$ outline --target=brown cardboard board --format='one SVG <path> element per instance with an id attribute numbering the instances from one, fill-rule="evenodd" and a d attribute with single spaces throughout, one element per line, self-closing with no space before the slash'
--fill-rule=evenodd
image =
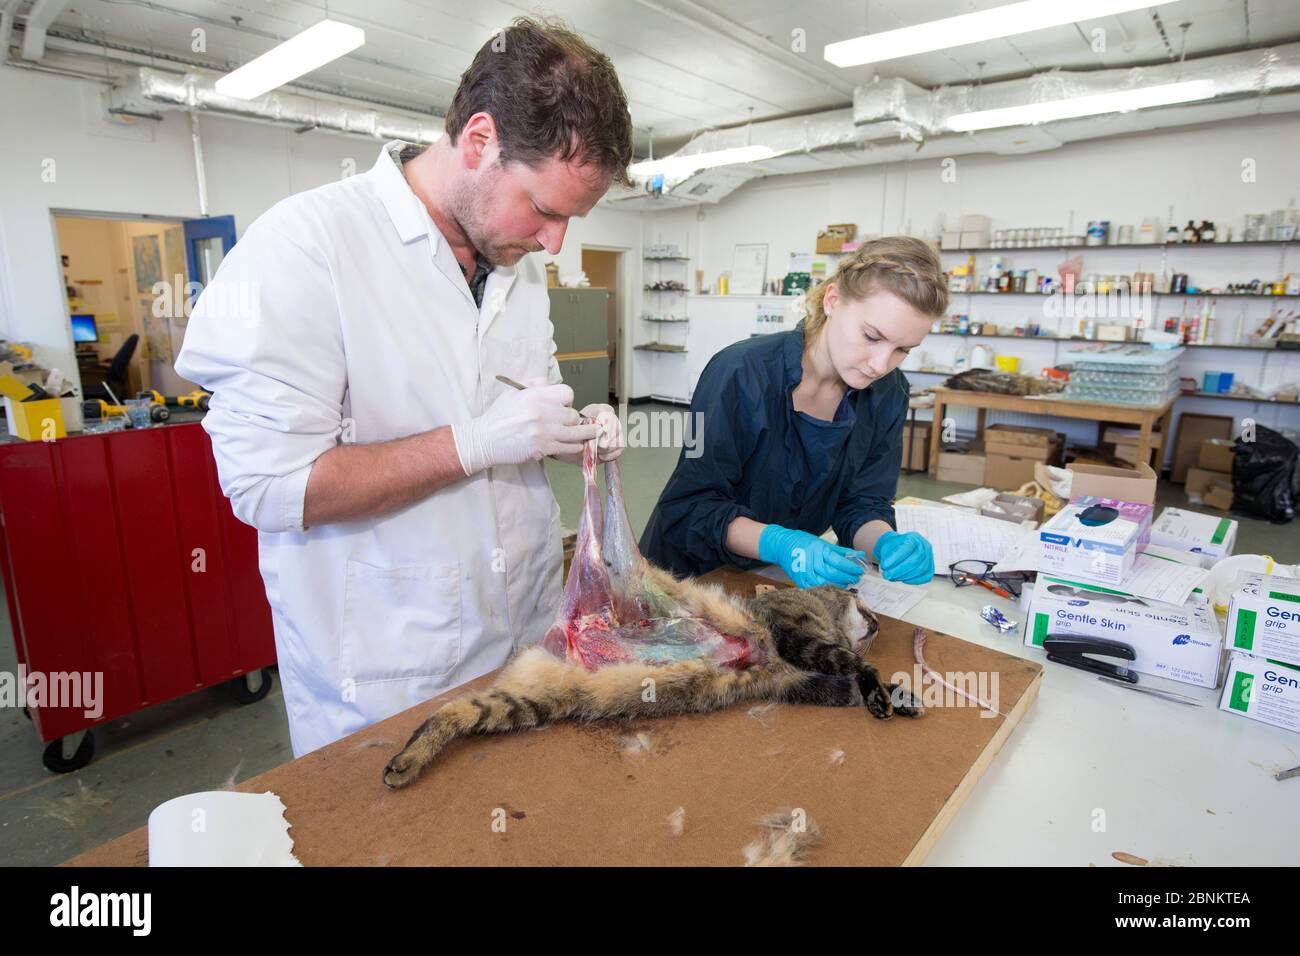
<path id="1" fill-rule="evenodd" d="M 1073 473 L 1071 488 L 1071 498 L 1087 495 L 1110 498 L 1117 500 L 1154 504 L 1156 488 L 1156 474 L 1149 465 L 1140 464 L 1133 468 L 1118 468 L 1080 463 L 1076 461 L 1066 467 Z"/>
<path id="2" fill-rule="evenodd" d="M 1233 465 L 1235 443 L 1229 439 L 1217 438 L 1209 438 L 1201 441 L 1198 447 L 1197 467 L 1206 470 L 1231 474 Z"/>
<path id="3" fill-rule="evenodd" d="M 1213 487 L 1215 483 L 1226 479 L 1230 480 L 1230 475 L 1216 471 L 1211 471 L 1200 468 L 1189 468 L 1185 477 L 1185 493 L 1190 494 L 1204 495 Z"/>
<path id="4" fill-rule="evenodd" d="M 389 792 L 380 781 L 384 764 L 440 701 L 490 683 L 492 674 L 237 785 L 235 791 L 277 793 L 285 804 L 296 856 L 305 865 L 740 865 L 742 847 L 756 837 L 755 819 L 780 808 L 801 807 L 823 832 L 809 863 L 827 865 L 919 865 L 1035 698 L 1043 672 L 1041 664 L 932 632 L 925 649 L 927 663 L 940 672 L 998 672 L 1001 716 L 985 719 L 975 707 L 935 707 L 924 718 L 875 721 L 860 709 L 780 705 L 756 717 L 745 703 L 721 712 L 632 722 L 560 724 L 537 731 L 457 741 L 411 788 Z M 886 618 L 869 657 L 886 676 L 913 670 L 912 625 Z M 67 862 L 75 866 L 147 865 L 147 833 L 143 827 Z M 708 578 L 740 592 L 775 582 L 746 572 L 728 571 Z M 647 733 L 651 752 L 627 755 L 624 737 Z M 683 833 L 674 838 L 666 818 L 681 806 L 685 811 Z M 505 811 L 505 833 L 493 831 L 496 810 Z M 844 751 L 843 762 L 831 764 L 833 750 Z"/>
<path id="5" fill-rule="evenodd" d="M 1193 466 L 1198 460 L 1200 443 L 1207 438 L 1231 438 L 1233 419 L 1229 416 L 1212 415 L 1197 413 L 1184 412 L 1180 415 L 1176 430 L 1170 477 L 1173 482 L 1178 483 L 1185 481 L 1187 469 Z"/>

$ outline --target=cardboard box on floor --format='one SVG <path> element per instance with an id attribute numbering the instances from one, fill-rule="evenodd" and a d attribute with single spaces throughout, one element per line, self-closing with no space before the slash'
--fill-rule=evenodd
<path id="1" fill-rule="evenodd" d="M 943 481 L 980 485 L 984 483 L 986 459 L 982 443 L 978 442 L 962 443 L 959 448 L 941 450 L 938 456 L 936 479 Z"/>
<path id="2" fill-rule="evenodd" d="M 296 857 L 305 865 L 741 865 L 741 849 L 759 835 L 755 820 L 779 808 L 800 807 L 822 832 L 808 862 L 827 865 L 919 865 L 1037 695 L 1043 665 L 934 632 L 924 648 L 927 663 L 940 673 L 998 674 L 999 716 L 986 717 L 974 706 L 936 706 L 920 719 L 873 720 L 860 709 L 781 705 L 750 716 L 751 701 L 715 713 L 626 722 L 561 723 L 540 731 L 458 740 L 411 787 L 390 793 L 381 782 L 383 766 L 436 706 L 471 689 L 487 689 L 491 674 L 235 786 L 238 792 L 275 792 L 284 802 Z M 913 626 L 886 618 L 868 657 L 885 676 L 913 673 Z M 147 865 L 147 833 L 143 827 L 67 862 L 69 866 Z M 704 577 L 737 593 L 749 593 L 772 580 L 731 569 Z M 642 732 L 650 739 L 650 752 L 628 753 L 625 741 Z M 674 837 L 668 819 L 679 807 L 684 809 L 684 831 Z M 506 813 L 504 834 L 489 825 L 498 807 Z M 832 751 L 843 751 L 843 761 L 832 764 Z"/>
<path id="3" fill-rule="evenodd" d="M 1209 438 L 1201 441 L 1198 447 L 1197 467 L 1204 470 L 1225 473 L 1230 477 L 1233 467 L 1235 442 L 1229 439 L 1217 438 Z"/>
<path id="4" fill-rule="evenodd" d="M 1171 480 L 1176 483 L 1183 483 L 1188 469 L 1198 462 L 1200 443 L 1207 438 L 1231 439 L 1233 420 L 1230 416 L 1211 415 L 1198 413 L 1182 412 L 1178 419 L 1171 468 Z"/>
<path id="5" fill-rule="evenodd" d="M 1060 465 L 1065 436 L 1050 429 L 1000 424 L 987 426 L 984 433 L 986 459 L 984 484 L 1001 491 L 1014 491 L 1034 478 L 1035 463 L 1040 462 L 1052 465 Z"/>
<path id="6" fill-rule="evenodd" d="M 1203 496 L 1213 489 L 1216 482 L 1227 480 L 1230 488 L 1230 474 L 1195 467 L 1188 469 L 1185 476 L 1184 489 L 1187 495 L 1198 495 Z"/>
<path id="7" fill-rule="evenodd" d="M 923 471 L 928 469 L 929 448 L 931 423 L 927 421 L 917 421 L 914 437 L 912 423 L 908 422 L 904 424 L 902 443 L 903 452 L 902 467 L 917 471 Z M 909 447 L 911 451 L 911 462 L 908 461 Z"/>
<path id="8" fill-rule="evenodd" d="M 1040 460 L 1033 458 L 1020 458 L 997 454 L 989 454 L 986 458 L 984 477 L 984 484 L 999 491 L 1014 491 L 1035 478 L 1035 466 Z"/>
<path id="9" fill-rule="evenodd" d="M 1203 495 L 1204 504 L 1210 508 L 1225 512 L 1231 510 L 1234 496 L 1231 481 L 1217 480 L 1208 492 Z"/>

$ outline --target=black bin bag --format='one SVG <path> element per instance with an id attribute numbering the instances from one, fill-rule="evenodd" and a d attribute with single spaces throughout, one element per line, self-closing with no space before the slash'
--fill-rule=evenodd
<path id="1" fill-rule="evenodd" d="M 1261 425 L 1255 425 L 1255 441 L 1247 442 L 1237 439 L 1234 450 L 1233 475 L 1233 511 L 1266 519 L 1275 523 L 1287 523 L 1295 518 L 1295 497 L 1293 489 L 1298 453 L 1297 445 L 1274 430 Z"/>

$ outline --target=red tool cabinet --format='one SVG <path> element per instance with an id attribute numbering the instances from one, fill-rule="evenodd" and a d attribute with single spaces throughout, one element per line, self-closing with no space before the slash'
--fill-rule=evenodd
<path id="1" fill-rule="evenodd" d="M 270 687 L 267 674 L 256 692 L 242 691 L 245 676 L 276 662 L 271 617 L 258 567 L 256 532 L 236 519 L 219 485 L 209 440 L 199 423 L 69 437 L 55 442 L 0 443 L 0 563 L 19 663 L 31 674 L 102 672 L 102 714 L 91 720 L 82 708 L 32 706 L 28 712 L 46 747 L 46 767 L 66 771 L 84 765 L 94 752 L 89 727 L 212 685 L 230 682 L 238 700 L 260 699 Z M 65 739 L 78 741 L 71 756 Z"/>

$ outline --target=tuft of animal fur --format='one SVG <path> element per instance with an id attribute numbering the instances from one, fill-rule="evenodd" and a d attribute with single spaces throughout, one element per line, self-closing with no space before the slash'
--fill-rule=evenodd
<path id="1" fill-rule="evenodd" d="M 768 591 L 748 599 L 738 598 L 711 584 L 677 578 L 647 563 L 641 571 L 692 614 L 726 633 L 745 637 L 766 652 L 761 663 L 739 670 L 702 659 L 659 664 L 639 662 L 613 664 L 593 670 L 557 657 L 537 645 L 521 651 L 505 666 L 489 690 L 460 697 L 441 706 L 416 731 L 383 771 L 384 784 L 394 789 L 410 785 L 450 742 L 462 736 L 490 734 L 537 727 L 553 722 L 643 718 L 718 710 L 743 701 L 770 701 L 831 706 L 862 706 L 877 719 L 923 716 L 924 710 L 904 688 L 886 683 L 865 656 L 879 630 L 879 621 L 858 594 L 830 586 Z"/>
<path id="2" fill-rule="evenodd" d="M 768 815 L 757 822 L 761 830 L 759 837 L 741 849 L 746 867 L 789 867 L 802 866 L 812 848 L 820 842 L 820 829 L 811 818 L 798 819 L 793 811 L 779 811 Z"/>

